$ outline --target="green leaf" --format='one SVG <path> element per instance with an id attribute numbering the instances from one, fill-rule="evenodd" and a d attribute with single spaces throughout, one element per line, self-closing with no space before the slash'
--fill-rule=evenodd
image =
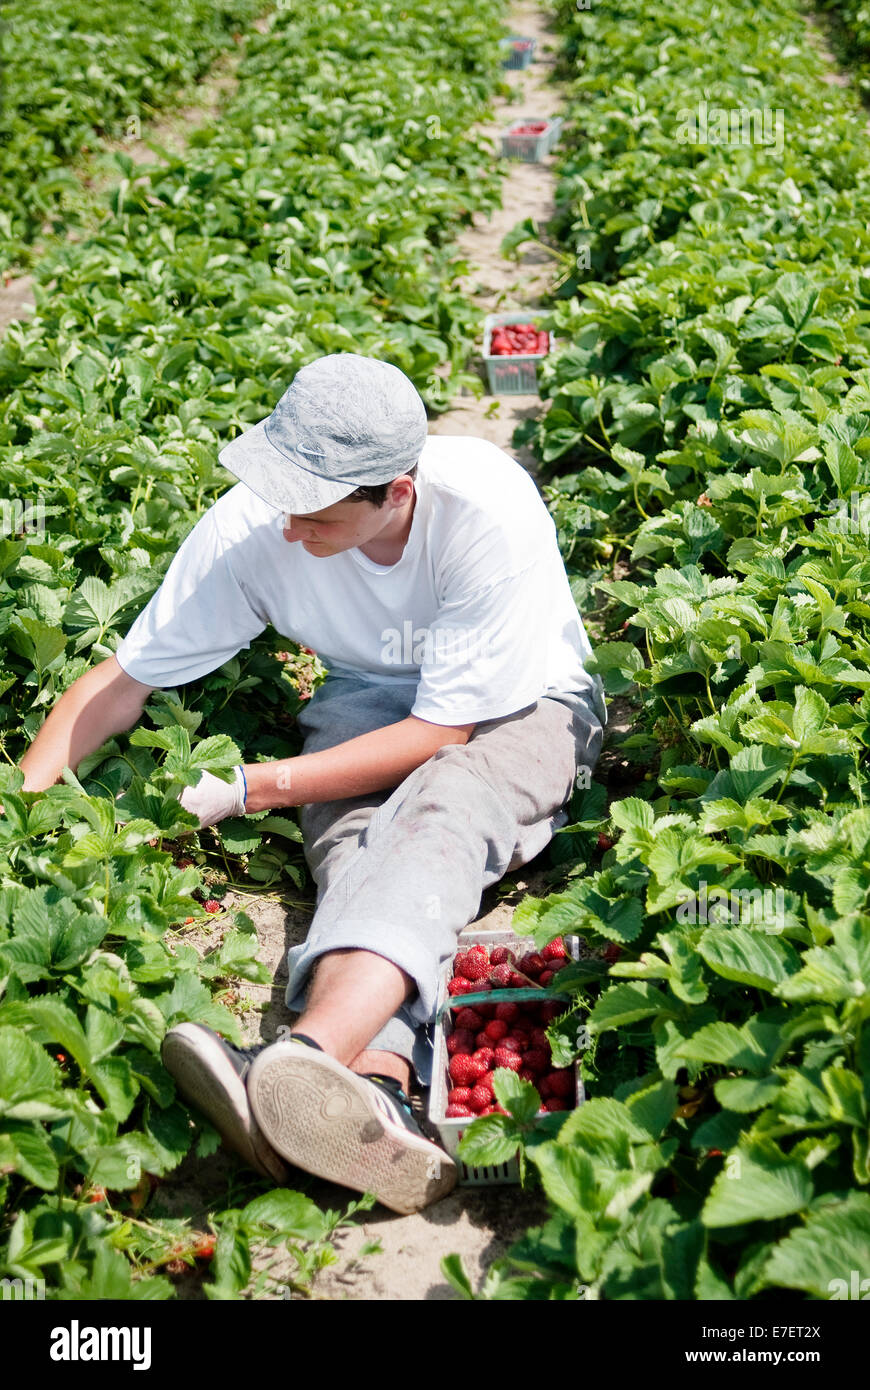
<path id="1" fill-rule="evenodd" d="M 621 984 L 611 988 L 600 998 L 589 1016 L 588 1023 L 592 1031 L 601 1032 L 656 1015 L 672 1014 L 676 1012 L 665 993 L 650 983 Z"/>
<path id="2" fill-rule="evenodd" d="M 793 1230 L 774 1248 L 764 1270 L 764 1287 L 773 1288 L 799 1289 L 818 1299 L 866 1299 L 870 1291 L 870 1273 L 867 1269 L 867 1252 L 870 1247 L 870 1197 L 865 1193 L 852 1192 L 843 1201 L 834 1201 L 807 1215 L 804 1225 Z"/>
<path id="3" fill-rule="evenodd" d="M 255 1198 L 245 1206 L 241 1213 L 242 1224 L 267 1226 L 285 1236 L 307 1241 L 322 1240 L 328 1234 L 329 1224 L 323 1212 L 313 1201 L 297 1192 L 284 1189 L 278 1189 Z"/>
<path id="4" fill-rule="evenodd" d="M 701 1212 L 701 1220 L 707 1228 L 725 1227 L 758 1220 L 769 1221 L 806 1209 L 813 1197 L 812 1177 L 804 1164 L 785 1157 L 773 1143 L 747 1142 L 727 1157 L 725 1166 L 716 1179 Z"/>
<path id="5" fill-rule="evenodd" d="M 709 967 L 726 979 L 772 992 L 800 968 L 800 959 L 796 951 L 782 939 L 738 927 L 723 929 L 708 927 L 699 940 L 696 949 Z"/>
<path id="6" fill-rule="evenodd" d="M 459 1157 L 470 1167 L 491 1166 L 506 1163 L 516 1155 L 521 1140 L 522 1130 L 513 1117 L 494 1114 L 475 1119 L 463 1134 L 458 1146 Z"/>
<path id="7" fill-rule="evenodd" d="M 534 1086 L 506 1068 L 497 1068 L 493 1073 L 493 1089 L 497 1100 L 516 1120 L 521 1125 L 528 1125 L 533 1121 L 541 1106 L 541 1097 Z"/>

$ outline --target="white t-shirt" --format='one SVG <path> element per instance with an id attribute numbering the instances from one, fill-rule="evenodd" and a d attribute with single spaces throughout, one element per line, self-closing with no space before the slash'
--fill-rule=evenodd
<path id="1" fill-rule="evenodd" d="M 603 718 L 600 683 L 583 670 L 591 649 L 571 593 L 552 519 L 529 473 L 495 445 L 474 437 L 429 436 L 418 465 L 415 505 L 409 537 L 399 561 L 389 566 L 374 562 L 356 548 L 319 558 L 283 538 L 284 514 L 239 483 L 222 495 L 198 521 L 177 552 L 162 583 L 118 647 L 116 657 L 127 674 L 152 687 L 173 687 L 210 673 L 244 649 L 271 623 L 278 634 L 315 650 L 328 669 L 353 671 L 375 682 L 413 681 L 418 689 L 411 713 L 434 724 L 453 725 L 496 719 L 524 709 L 546 693 L 588 692 Z"/>

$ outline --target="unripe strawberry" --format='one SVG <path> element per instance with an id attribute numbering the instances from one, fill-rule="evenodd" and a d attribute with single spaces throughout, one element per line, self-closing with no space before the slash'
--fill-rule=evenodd
<path id="1" fill-rule="evenodd" d="M 522 1066 L 522 1060 L 519 1053 L 506 1050 L 501 1046 L 494 1051 L 494 1065 L 496 1069 L 500 1068 L 504 1068 L 518 1073 Z"/>
<path id="2" fill-rule="evenodd" d="M 474 1036 L 468 1029 L 456 1029 L 448 1036 L 446 1044 L 448 1054 L 452 1056 L 460 1053 L 470 1055 L 474 1049 Z"/>

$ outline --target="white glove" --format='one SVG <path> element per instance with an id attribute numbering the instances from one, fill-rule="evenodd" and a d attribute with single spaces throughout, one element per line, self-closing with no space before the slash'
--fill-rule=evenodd
<path id="1" fill-rule="evenodd" d="M 185 810 L 199 817 L 199 829 L 215 824 L 225 818 L 245 814 L 247 787 L 242 765 L 237 765 L 234 770 L 235 776 L 233 781 L 228 783 L 204 770 L 197 785 L 185 787 L 178 799 Z"/>

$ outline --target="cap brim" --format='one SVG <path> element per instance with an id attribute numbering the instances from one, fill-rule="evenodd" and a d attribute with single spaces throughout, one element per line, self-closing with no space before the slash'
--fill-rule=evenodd
<path id="1" fill-rule="evenodd" d="M 219 462 L 262 499 L 279 510 L 295 515 L 302 515 L 324 509 L 348 496 L 357 489 L 358 484 L 329 481 L 319 477 L 284 455 L 269 442 L 265 432 L 267 417 L 222 448 L 218 455 Z"/>

